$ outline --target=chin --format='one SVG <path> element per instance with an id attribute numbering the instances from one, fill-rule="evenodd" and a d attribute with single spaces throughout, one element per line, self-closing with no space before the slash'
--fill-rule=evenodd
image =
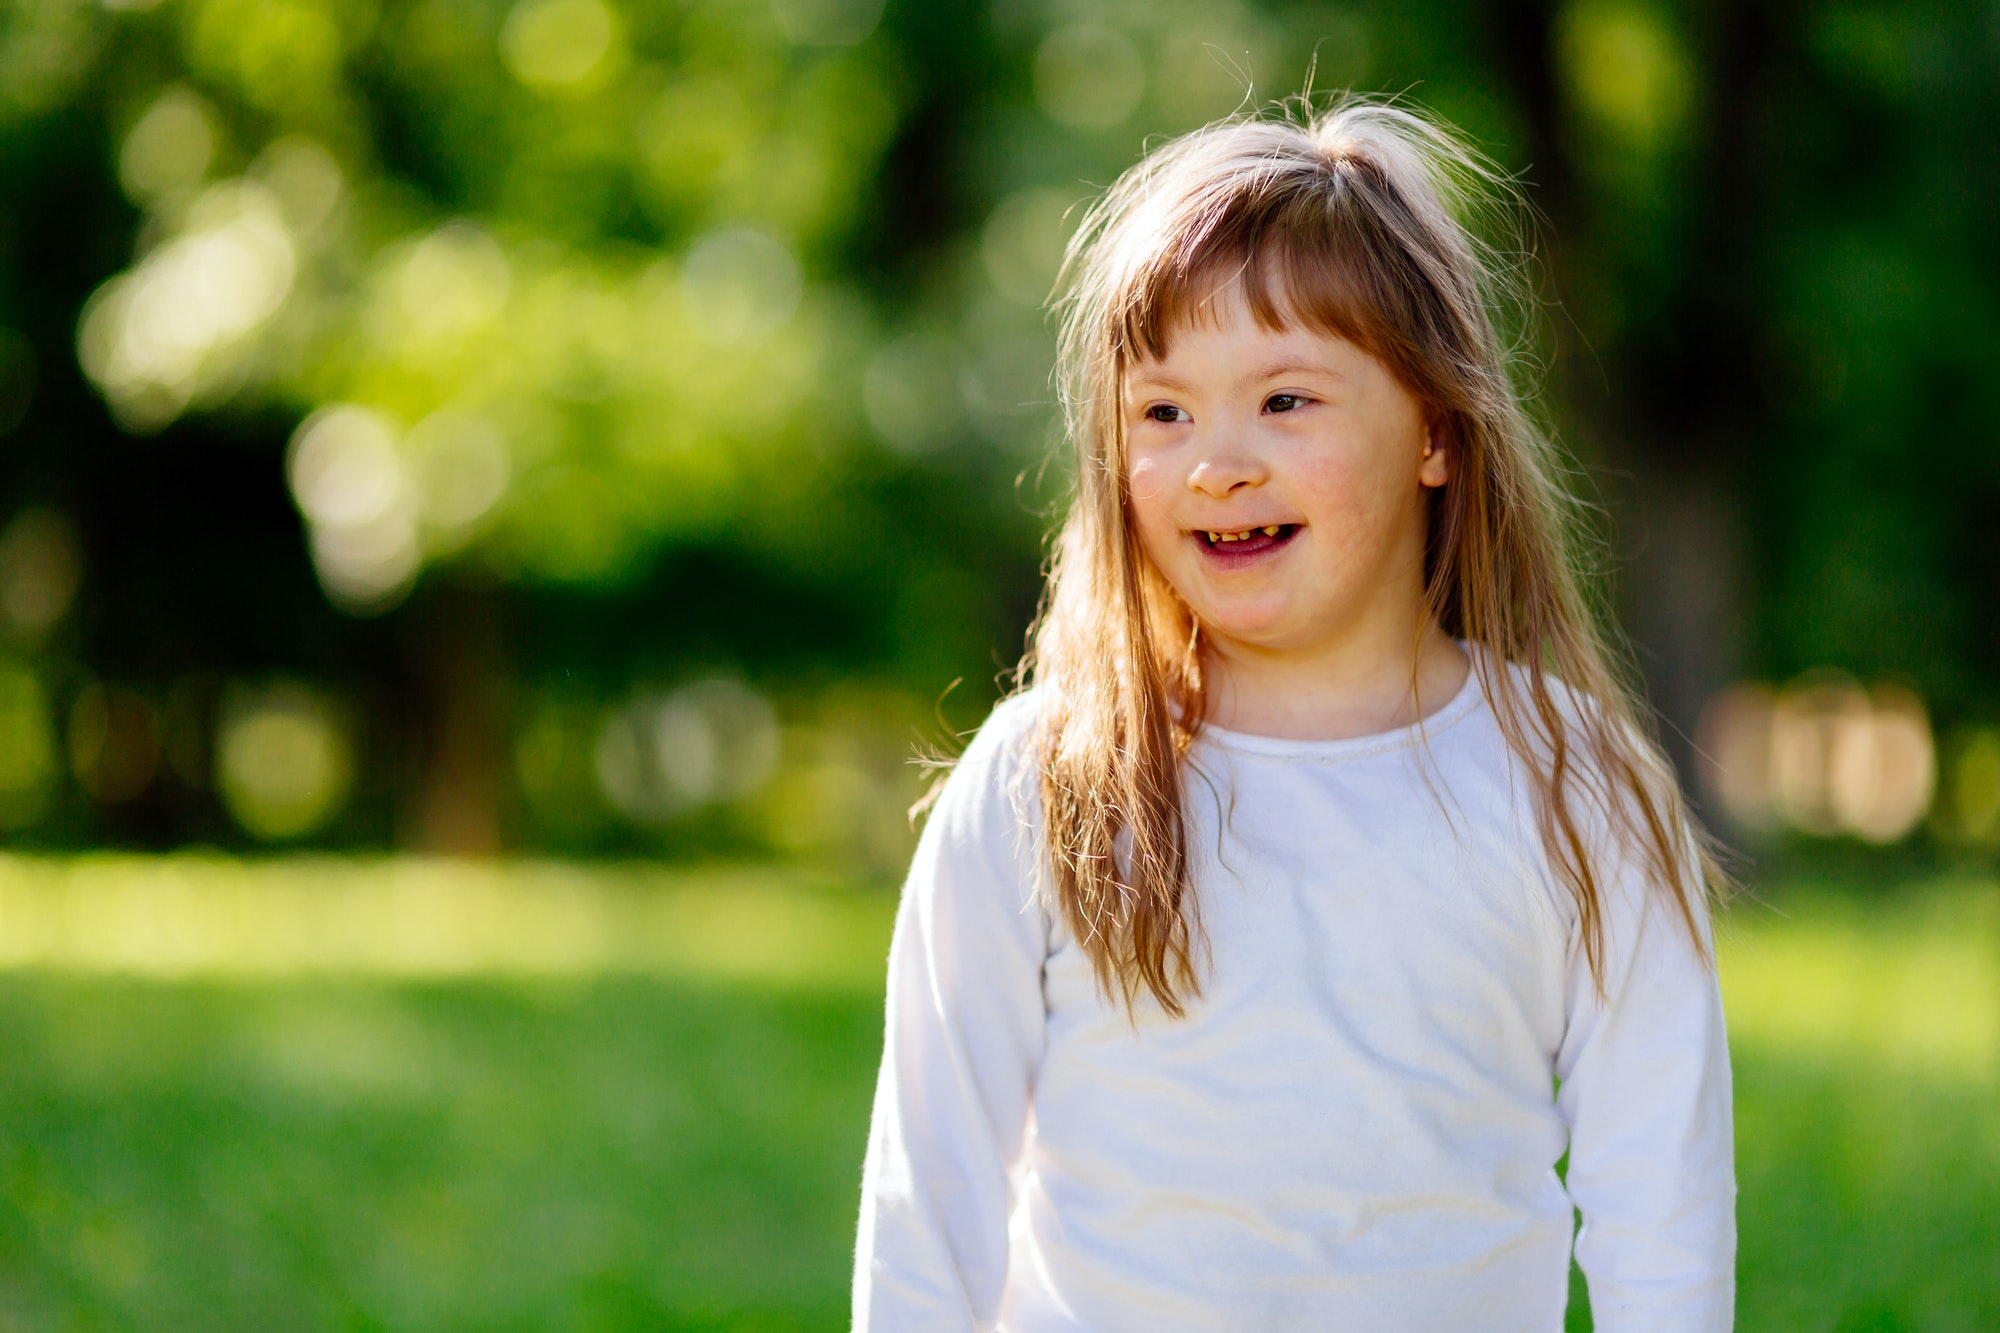
<path id="1" fill-rule="evenodd" d="M 1237 642 L 1250 647 L 1268 650 L 1283 650 L 1297 636 L 1294 628 L 1286 624 L 1281 617 L 1267 614 L 1241 613 L 1235 614 L 1210 612 L 1200 615 L 1204 631 L 1214 636 Z"/>

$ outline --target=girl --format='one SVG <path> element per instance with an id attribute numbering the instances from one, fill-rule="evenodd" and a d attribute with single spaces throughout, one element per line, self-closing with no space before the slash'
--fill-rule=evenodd
<path id="1" fill-rule="evenodd" d="M 1066 269 L 1061 366 L 1078 479 L 1020 693 L 997 708 L 942 788 L 910 870 L 890 952 L 886 1041 L 864 1173 L 854 1296 L 855 1328 L 920 1333 L 954 1330 L 1559 1330 L 1573 1236 L 1599 1330 L 1724 1330 L 1732 1323 L 1734 1234 L 1729 1071 L 1705 907 L 1713 869 L 1571 573 L 1572 529 L 1548 447 L 1521 409 L 1495 322 L 1499 269 L 1464 221 L 1498 192 L 1497 178 L 1452 134 L 1402 108 L 1349 100 L 1305 124 L 1239 119 L 1166 144 L 1124 175 L 1085 220 Z"/>

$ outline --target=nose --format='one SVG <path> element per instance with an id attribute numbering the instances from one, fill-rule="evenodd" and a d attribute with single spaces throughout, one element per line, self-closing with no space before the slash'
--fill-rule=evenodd
<path id="1" fill-rule="evenodd" d="M 1219 500 L 1240 488 L 1257 486 L 1268 480 L 1269 472 L 1262 459 L 1232 432 L 1219 432 L 1203 441 L 1187 479 L 1189 490 Z"/>

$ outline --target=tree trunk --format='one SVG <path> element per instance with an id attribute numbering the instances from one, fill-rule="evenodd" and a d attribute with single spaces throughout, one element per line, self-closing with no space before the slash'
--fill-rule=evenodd
<path id="1" fill-rule="evenodd" d="M 416 772 L 405 797 L 400 842 L 419 851 L 453 855 L 492 855 L 501 850 L 505 841 L 502 816 L 506 691 L 499 599 L 491 587 L 440 583 L 423 589 L 402 612 L 410 664 L 418 695 Z"/>

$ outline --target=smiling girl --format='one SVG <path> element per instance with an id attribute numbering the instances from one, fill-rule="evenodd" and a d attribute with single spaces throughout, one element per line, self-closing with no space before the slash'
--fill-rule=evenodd
<path id="1" fill-rule="evenodd" d="M 1084 221 L 1067 268 L 1061 367 L 1077 481 L 1020 692 L 997 708 L 939 792 L 904 891 L 890 954 L 886 1041 L 863 1180 L 853 1319 L 866 1330 L 1557 1330 L 1563 1325 L 1573 1235 L 1599 1330 L 1715 1330 L 1731 1326 L 1735 1237 L 1729 1070 L 1705 904 L 1713 866 L 1577 585 L 1572 522 L 1549 446 L 1522 411 L 1495 323 L 1502 281 L 1466 220 L 1504 195 L 1494 175 L 1449 131 L 1398 107 L 1349 100 L 1307 123 L 1240 119 L 1168 143 L 1124 175 Z"/>

